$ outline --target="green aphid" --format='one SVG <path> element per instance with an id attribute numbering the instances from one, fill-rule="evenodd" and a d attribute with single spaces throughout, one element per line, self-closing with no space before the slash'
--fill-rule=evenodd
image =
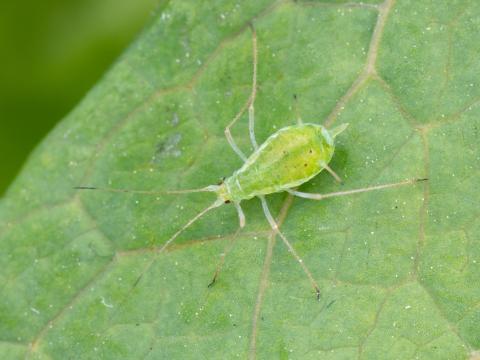
<path id="1" fill-rule="evenodd" d="M 240 169 L 236 171 L 221 184 L 216 191 L 220 200 L 237 202 L 250 199 L 256 196 L 279 192 L 296 187 L 308 181 L 327 167 L 333 155 L 335 147 L 334 140 L 337 135 L 347 128 L 347 124 L 342 125 L 330 131 L 321 125 L 313 124 L 299 124 L 282 128 L 272 135 L 248 158 Z"/>
<path id="2" fill-rule="evenodd" d="M 281 230 L 269 210 L 265 195 L 285 191 L 295 196 L 315 200 L 320 200 L 330 197 L 342 196 L 410 184 L 427 179 L 411 179 L 405 181 L 325 194 L 314 194 L 297 191 L 295 188 L 310 180 L 325 169 L 338 181 L 342 180 L 328 165 L 334 154 L 335 146 L 335 138 L 347 128 L 348 124 L 342 124 L 330 130 L 319 124 L 303 123 L 299 118 L 296 125 L 284 127 L 273 134 L 262 144 L 258 146 L 255 138 L 254 127 L 254 105 L 257 88 L 257 43 L 255 31 L 252 26 L 253 42 L 253 78 L 251 95 L 240 111 L 225 129 L 226 138 L 231 147 L 244 162 L 243 166 L 217 185 L 211 185 L 198 189 L 165 191 L 161 192 L 155 191 L 102 188 L 83 186 L 76 189 L 98 190 L 144 194 L 181 194 L 199 192 L 216 192 L 217 198 L 214 202 L 191 219 L 165 242 L 158 250 L 156 255 L 146 267 L 139 278 L 150 268 L 157 256 L 161 253 L 184 231 L 209 211 L 224 204 L 233 203 L 238 213 L 239 219 L 239 227 L 234 238 L 245 225 L 245 217 L 240 205 L 242 201 L 256 197 L 260 199 L 264 213 L 274 233 L 282 239 L 290 252 L 298 262 L 309 279 L 318 299 L 320 295 L 319 286 L 309 270 Z M 230 132 L 230 128 L 240 119 L 248 108 L 249 134 L 254 152 L 247 158 L 236 144 Z M 209 286 L 214 284 L 219 274 L 228 250 L 232 249 L 232 244 L 228 244 L 226 249 L 223 253 L 212 280 Z"/>

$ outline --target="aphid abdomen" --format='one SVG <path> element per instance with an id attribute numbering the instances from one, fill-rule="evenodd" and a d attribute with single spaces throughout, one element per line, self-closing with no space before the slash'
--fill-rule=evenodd
<path id="1" fill-rule="evenodd" d="M 225 181 L 226 190 L 230 200 L 237 201 L 249 199 L 255 196 L 268 194 L 285 190 L 299 185 L 309 180 L 323 170 L 322 163 L 328 163 L 333 155 L 334 146 L 332 137 L 322 126 L 313 124 L 302 124 L 284 128 L 271 135 L 247 160 L 244 165 Z"/>

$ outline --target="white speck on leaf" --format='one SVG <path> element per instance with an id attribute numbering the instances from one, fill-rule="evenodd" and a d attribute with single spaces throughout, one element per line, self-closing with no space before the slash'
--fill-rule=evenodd
<path id="1" fill-rule="evenodd" d="M 113 308 L 113 305 L 106 302 L 105 298 L 102 295 L 101 300 L 102 305 L 103 305 L 108 308 Z"/>
<path id="2" fill-rule="evenodd" d="M 40 311 L 33 307 L 31 307 L 30 310 L 36 314 L 40 314 Z"/>

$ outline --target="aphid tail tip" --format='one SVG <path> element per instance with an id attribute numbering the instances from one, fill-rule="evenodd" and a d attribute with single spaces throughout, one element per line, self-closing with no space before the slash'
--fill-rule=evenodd
<path id="1" fill-rule="evenodd" d="M 419 179 L 414 179 L 415 182 L 420 182 L 427 181 L 430 179 L 426 178 L 417 178 Z"/>
<path id="2" fill-rule="evenodd" d="M 334 138 L 344 131 L 349 125 L 349 123 L 344 123 L 330 130 L 329 131 L 332 137 Z"/>

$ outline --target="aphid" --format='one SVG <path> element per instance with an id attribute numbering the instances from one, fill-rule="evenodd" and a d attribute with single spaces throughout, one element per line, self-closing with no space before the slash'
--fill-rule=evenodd
<path id="1" fill-rule="evenodd" d="M 365 192 L 411 184 L 427 179 L 415 179 L 399 182 L 325 194 L 299 192 L 295 188 L 308 181 L 324 170 L 330 173 L 338 182 L 342 180 L 328 165 L 334 153 L 335 147 L 335 138 L 347 128 L 348 124 L 342 124 L 330 130 L 321 125 L 310 123 L 303 123 L 299 118 L 296 125 L 284 127 L 273 134 L 259 147 L 256 141 L 254 130 L 254 105 L 257 87 L 257 40 L 255 30 L 252 25 L 253 70 L 252 91 L 246 103 L 225 129 L 225 135 L 231 147 L 244 162 L 243 166 L 217 185 L 210 185 L 200 189 L 178 190 L 161 192 L 153 191 L 118 189 L 90 187 L 81 186 L 75 189 L 148 194 L 173 194 L 203 192 L 212 192 L 216 194 L 217 198 L 213 203 L 192 218 L 159 248 L 157 255 L 161 253 L 184 231 L 209 211 L 227 203 L 233 203 L 238 213 L 240 229 L 245 226 L 245 217 L 241 207 L 241 202 L 256 197 L 260 199 L 265 216 L 274 232 L 281 238 L 291 253 L 298 262 L 309 279 L 319 300 L 320 294 L 320 289 L 310 271 L 278 226 L 269 209 L 265 196 L 273 193 L 286 191 L 295 196 L 316 200 Z M 230 132 L 231 127 L 238 121 L 248 108 L 250 140 L 254 150 L 250 156 L 246 157 L 238 147 Z M 213 285 L 217 278 L 229 247 L 222 256 L 221 261 L 209 286 Z M 154 258 L 147 268 L 154 262 Z"/>

